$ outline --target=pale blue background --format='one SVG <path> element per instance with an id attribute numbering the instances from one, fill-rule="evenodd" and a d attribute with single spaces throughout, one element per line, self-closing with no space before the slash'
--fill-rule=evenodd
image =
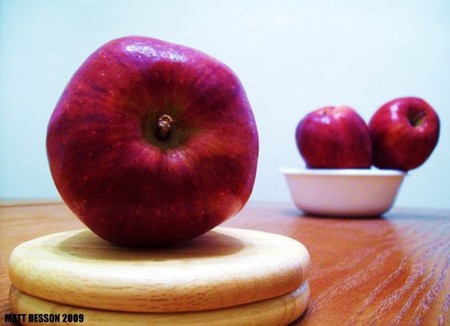
<path id="1" fill-rule="evenodd" d="M 296 124 L 307 112 L 324 105 L 346 104 L 355 107 L 367 122 L 378 106 L 395 97 L 413 95 L 427 99 L 440 114 L 442 126 L 440 143 L 428 162 L 406 179 L 397 201 L 398 206 L 449 207 L 450 161 L 450 6 L 449 0 L 361 1 L 198 1 L 189 0 L 153 1 L 49 1 L 0 0 L 0 200 L 59 198 L 48 169 L 45 151 L 46 126 L 50 115 L 62 91 L 72 74 L 90 53 L 110 39 L 131 34 L 151 36 L 197 48 L 214 56 L 229 65 L 239 76 L 246 89 L 258 123 L 261 148 L 257 179 L 251 200 L 290 201 L 289 194 L 283 178 L 278 172 L 279 167 L 304 167 L 296 148 L 293 135 Z"/>

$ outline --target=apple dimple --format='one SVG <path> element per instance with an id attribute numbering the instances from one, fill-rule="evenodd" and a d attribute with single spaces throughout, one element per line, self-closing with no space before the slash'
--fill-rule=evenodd
<path id="1" fill-rule="evenodd" d="M 410 121 L 411 126 L 416 127 L 420 126 L 423 122 L 426 115 L 426 112 L 422 111 L 420 111 L 409 115 L 408 117 L 409 123 Z"/>
<path id="2" fill-rule="evenodd" d="M 187 134 L 186 131 L 187 127 L 182 125 L 177 118 L 179 117 L 165 113 L 160 115 L 153 113 L 148 115 L 148 117 L 144 118 L 141 128 L 142 132 L 142 137 L 147 144 L 149 145 L 158 147 L 162 149 L 167 149 L 179 147 L 185 143 Z"/>

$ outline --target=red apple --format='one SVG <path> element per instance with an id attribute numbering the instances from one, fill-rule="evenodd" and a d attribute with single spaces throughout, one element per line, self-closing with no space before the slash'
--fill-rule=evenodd
<path id="1" fill-rule="evenodd" d="M 338 169 L 347 168 L 370 168 L 371 162 L 371 142 L 368 128 L 366 124 L 359 114 L 353 108 L 346 106 L 328 106 L 316 110 L 308 114 L 298 123 L 295 135 L 298 149 L 308 168 L 334 168 Z"/>
<path id="2" fill-rule="evenodd" d="M 439 137 L 440 124 L 438 115 L 430 105 L 422 99 L 415 97 L 406 97 L 392 100 L 380 107 L 374 114 L 369 123 L 369 128 L 373 145 L 373 165 L 379 168 L 388 169 L 396 169 L 406 171 L 417 168 L 427 160 L 433 151 L 437 144 Z"/>
<path id="3" fill-rule="evenodd" d="M 125 245 L 142 246 L 175 244 L 201 235 L 239 212 L 248 200 L 254 184 L 258 155 L 258 135 L 253 113 L 241 83 L 230 68 L 213 58 L 194 49 L 151 38 L 130 36 L 108 42 L 93 53 L 74 74 L 58 102 L 49 122 L 46 143 L 50 170 L 58 191 L 67 205 L 86 226 L 99 236 L 111 242 Z"/>

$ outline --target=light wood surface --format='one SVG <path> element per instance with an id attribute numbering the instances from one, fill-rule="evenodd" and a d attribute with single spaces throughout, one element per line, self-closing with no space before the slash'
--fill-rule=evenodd
<path id="1" fill-rule="evenodd" d="M 11 292 L 11 305 L 14 311 L 28 315 L 38 313 L 61 317 L 70 313 L 73 319 L 77 315 L 82 317 L 85 323 L 73 323 L 77 324 L 100 325 L 150 325 L 154 326 L 183 325 L 190 325 L 227 326 L 231 325 L 248 326 L 264 326 L 287 325 L 298 318 L 305 310 L 309 297 L 309 288 L 308 283 L 304 283 L 297 289 L 287 294 L 271 299 L 222 309 L 191 312 L 169 313 L 141 313 L 108 311 L 76 307 L 68 305 L 57 304 L 53 302 L 44 300 L 27 295 L 14 288 Z M 29 325 L 36 325 L 30 321 Z"/>
<path id="2" fill-rule="evenodd" d="M 450 325 L 450 276 L 449 272 L 450 238 L 450 211 L 433 209 L 395 209 L 381 218 L 358 219 L 354 218 L 320 218 L 304 216 L 290 203 L 250 203 L 237 216 L 226 222 L 222 226 L 266 231 L 288 236 L 304 244 L 311 256 L 311 270 L 308 278 L 311 294 L 306 311 L 295 324 L 306 325 Z M 19 206 L 0 206 L 0 322 L 4 321 L 3 316 L 11 312 L 8 297 L 11 282 L 6 273 L 5 265 L 13 249 L 22 242 L 51 233 L 79 229 L 82 225 L 63 204 L 22 204 Z"/>
<path id="3" fill-rule="evenodd" d="M 46 300 L 75 306 L 117 311 L 144 312 L 176 312 L 208 310 L 240 305 L 273 298 L 292 292 L 305 283 L 309 270 L 309 254 L 302 244 L 291 238 L 271 233 L 234 228 L 219 227 L 193 240 L 173 247 L 160 249 L 132 248 L 119 247 L 100 238 L 87 229 L 83 229 L 51 234 L 28 241 L 16 247 L 9 260 L 9 276 L 13 285 L 23 292 Z"/>

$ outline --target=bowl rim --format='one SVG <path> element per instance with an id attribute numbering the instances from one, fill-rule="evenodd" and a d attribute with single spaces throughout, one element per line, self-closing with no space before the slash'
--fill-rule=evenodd
<path id="1" fill-rule="evenodd" d="M 407 172 L 399 170 L 387 169 L 380 169 L 371 167 L 373 168 L 361 169 L 325 169 L 303 168 L 280 168 L 279 172 L 286 175 L 293 175 L 316 176 L 360 176 L 371 177 L 394 176 L 403 176 L 407 175 Z"/>

